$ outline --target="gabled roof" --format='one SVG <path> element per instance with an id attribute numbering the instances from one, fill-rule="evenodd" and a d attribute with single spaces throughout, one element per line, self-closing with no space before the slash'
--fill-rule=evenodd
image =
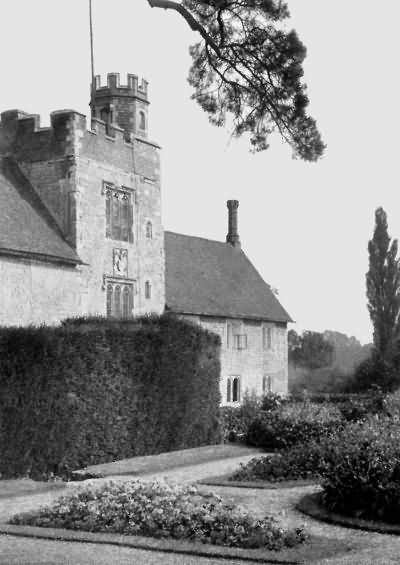
<path id="1" fill-rule="evenodd" d="M 22 172 L 14 159 L 10 157 L 1 157 L 0 162 L 0 254 L 23 257 L 30 257 L 40 260 L 74 265 L 82 262 L 75 251 L 64 238 L 60 229 L 34 189 Z"/>
<path id="2" fill-rule="evenodd" d="M 286 322 L 292 321 L 289 315 L 283 308 L 271 290 L 270 286 L 265 282 L 242 250 L 225 243 L 165 231 L 166 280 L 166 304 L 168 309 L 177 313 L 230 317 Z"/>

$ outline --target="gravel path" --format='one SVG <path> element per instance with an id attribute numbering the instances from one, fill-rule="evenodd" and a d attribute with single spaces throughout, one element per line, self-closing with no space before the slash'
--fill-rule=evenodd
<path id="1" fill-rule="evenodd" d="M 0 536 L 0 565 L 7 565 L 220 565 L 251 565 L 250 561 L 225 560 L 219 560 L 187 555 L 177 555 L 154 551 L 147 551 L 131 548 L 119 547 L 108 545 L 100 545 L 81 543 L 73 543 L 58 541 L 41 540 L 10 536 Z"/>
<path id="2" fill-rule="evenodd" d="M 277 490 L 239 488 L 201 485 L 201 489 L 214 491 L 223 497 L 245 507 L 257 515 L 272 514 L 276 516 L 284 527 L 293 527 L 304 525 L 309 533 L 327 539 L 335 539 L 343 543 L 343 548 L 350 545 L 353 549 L 350 553 L 339 552 L 335 556 L 325 560 L 313 561 L 313 565 L 387 565 L 400 563 L 400 537 L 356 530 L 327 524 L 303 515 L 293 507 L 303 494 L 315 492 L 319 487 L 307 486 Z M 48 564 L 67 565 L 116 563 L 155 564 L 179 564 L 190 565 L 195 562 L 199 565 L 224 563 L 229 565 L 230 561 L 186 556 L 169 555 L 164 553 L 89 544 L 57 542 L 7 536 L 0 536 L 0 564 L 21 565 Z M 220 461 L 216 461 L 174 469 L 170 469 L 165 472 L 149 473 L 140 476 L 140 480 L 151 480 L 163 478 L 180 483 L 194 482 L 212 476 L 222 475 L 235 469 L 240 462 L 245 462 L 255 455 L 249 455 Z M 61 494 L 69 491 L 74 485 L 70 484 L 63 490 L 33 495 L 29 494 L 11 499 L 0 499 L 0 521 L 4 521 L 14 513 L 35 508 L 41 505 L 50 503 Z M 133 480 L 125 475 L 85 481 L 99 483 L 112 479 L 119 481 Z M 237 565 L 241 565 L 241 561 L 231 561 Z"/>

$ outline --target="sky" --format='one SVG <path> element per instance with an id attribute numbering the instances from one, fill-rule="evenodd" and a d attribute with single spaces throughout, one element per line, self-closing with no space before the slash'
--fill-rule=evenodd
<path id="1" fill-rule="evenodd" d="M 381 3 L 371 0 L 287 0 L 292 16 L 287 26 L 295 28 L 308 51 L 304 67 L 310 102 L 310 114 L 315 117 L 327 147 L 325 157 L 314 164 L 292 159 L 291 149 L 275 135 L 268 151 L 252 155 L 248 138 L 232 139 L 229 130 L 211 125 L 206 115 L 192 99 L 187 77 L 191 61 L 187 48 L 199 39 L 176 12 L 150 8 L 146 0 L 93 0 L 95 72 L 105 78 L 107 72 L 121 72 L 121 82 L 128 71 L 148 80 L 150 101 L 149 124 L 150 137 L 162 146 L 162 186 L 163 226 L 167 230 L 224 241 L 227 233 L 227 199 L 239 199 L 239 229 L 242 247 L 265 280 L 279 291 L 279 299 L 295 321 L 294 330 L 334 330 L 356 336 L 363 344 L 372 340 L 372 328 L 366 307 L 365 274 L 368 268 L 367 244 L 373 233 L 375 208 L 382 205 L 387 213 L 390 236 L 400 238 L 399 157 L 400 109 L 400 67 L 399 0 L 385 0 Z M 0 111 L 16 108 L 41 115 L 43 127 L 49 125 L 49 112 L 68 107 L 89 115 L 90 51 L 89 49 L 88 0 L 2 0 L 0 10 L 2 29 L 0 36 L 1 68 Z"/>

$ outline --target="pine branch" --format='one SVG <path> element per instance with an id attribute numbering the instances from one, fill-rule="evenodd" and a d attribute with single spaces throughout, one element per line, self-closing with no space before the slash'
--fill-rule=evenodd
<path id="1" fill-rule="evenodd" d="M 205 41 L 215 52 L 219 56 L 221 55 L 220 48 L 214 41 L 205 29 L 184 6 L 176 2 L 169 0 L 147 0 L 149 4 L 152 8 L 156 7 L 157 8 L 169 9 L 177 11 L 186 21 L 189 25 L 192 30 L 199 32 Z"/>

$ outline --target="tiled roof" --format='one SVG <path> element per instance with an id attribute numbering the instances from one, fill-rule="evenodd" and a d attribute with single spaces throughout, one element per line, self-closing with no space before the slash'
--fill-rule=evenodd
<path id="1" fill-rule="evenodd" d="M 10 157 L 2 157 L 0 161 L 0 254 L 20 256 L 27 256 L 41 260 L 74 264 L 82 263 L 80 259 L 73 248 L 66 241 L 56 223 L 27 179 L 23 174 L 15 160 Z"/>
<path id="2" fill-rule="evenodd" d="M 229 244 L 165 231 L 166 278 L 166 304 L 168 309 L 175 312 L 215 316 L 234 317 L 285 322 L 291 321 L 290 317 L 242 250 Z"/>

